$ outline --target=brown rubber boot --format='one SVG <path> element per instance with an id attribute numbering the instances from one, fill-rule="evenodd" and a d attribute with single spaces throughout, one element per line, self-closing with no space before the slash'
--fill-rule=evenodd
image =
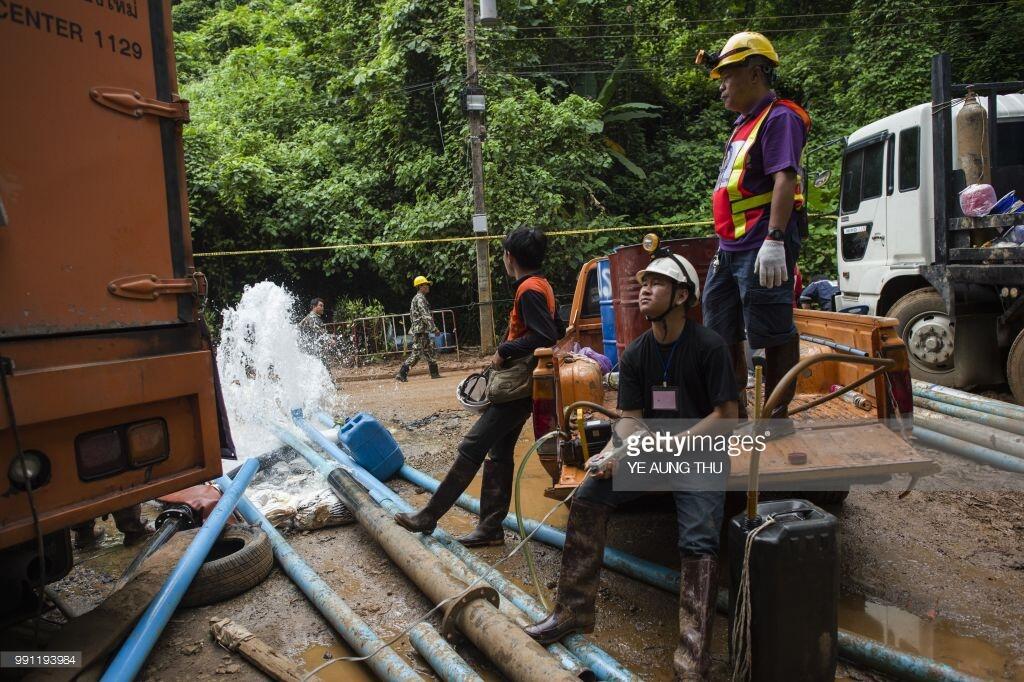
<path id="1" fill-rule="evenodd" d="M 718 583 L 718 564 L 716 556 L 700 556 L 683 556 L 681 562 L 679 612 L 679 641 L 673 657 L 674 679 L 681 682 L 708 681 L 711 656 L 711 643 Z"/>
<path id="2" fill-rule="evenodd" d="M 468 486 L 478 471 L 480 465 L 462 454 L 459 454 L 446 476 L 425 507 L 417 513 L 397 513 L 394 518 L 399 525 L 411 532 L 424 533 L 432 533 L 436 527 L 438 519 L 448 512 Z"/>
<path id="3" fill-rule="evenodd" d="M 766 401 L 784 376 L 799 360 L 800 341 L 799 336 L 795 336 L 784 344 L 766 349 L 765 396 Z M 796 388 L 795 380 L 787 387 L 782 401 L 769 417 L 773 419 L 785 419 L 788 415 L 788 407 L 795 394 Z"/>
<path id="4" fill-rule="evenodd" d="M 407 382 L 408 380 L 409 367 L 407 364 L 403 363 L 398 371 L 394 377 L 395 380 L 401 382 Z"/>
<path id="5" fill-rule="evenodd" d="M 744 420 L 748 418 L 747 397 L 747 388 L 748 375 L 745 344 L 741 342 L 733 344 L 729 347 L 733 370 L 738 393 L 738 415 L 739 419 Z"/>
<path id="6" fill-rule="evenodd" d="M 430 378 L 435 379 L 441 378 L 441 377 L 437 363 L 432 361 L 428 361 L 429 372 L 430 374 Z"/>
<path id="7" fill-rule="evenodd" d="M 607 506 L 576 499 L 572 504 L 567 527 L 554 610 L 543 621 L 523 629 L 531 638 L 544 645 L 552 643 L 569 634 L 593 632 L 596 618 L 596 600 L 606 538 L 607 523 L 611 509 Z"/>
<path id="8" fill-rule="evenodd" d="M 475 529 L 466 535 L 456 539 L 466 547 L 494 546 L 504 545 L 505 540 L 502 523 L 508 513 L 511 499 L 514 468 L 513 460 L 497 462 L 489 458 L 484 462 L 480 499 L 480 519 Z"/>
<path id="9" fill-rule="evenodd" d="M 96 520 L 93 519 L 71 527 L 75 535 L 74 546 L 77 549 L 85 549 L 94 546 L 99 540 L 105 536 L 105 529 L 102 528 L 96 529 Z"/>
<path id="10" fill-rule="evenodd" d="M 114 511 L 113 516 L 116 527 L 124 535 L 123 542 L 124 546 L 135 546 L 153 534 L 155 530 L 141 519 L 141 505 L 137 504 L 122 510 Z"/>

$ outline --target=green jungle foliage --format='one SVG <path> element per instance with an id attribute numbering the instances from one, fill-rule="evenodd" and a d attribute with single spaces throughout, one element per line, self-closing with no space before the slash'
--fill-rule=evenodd
<path id="1" fill-rule="evenodd" d="M 772 39 L 782 59 L 777 91 L 806 105 L 814 121 L 804 160 L 810 173 L 832 168 L 832 182 L 809 193 L 811 214 L 829 214 L 837 204 L 840 146 L 828 143 L 878 118 L 929 100 L 930 55 L 949 51 L 958 82 L 1021 79 L 1024 39 L 1012 17 L 1021 17 L 1022 1 L 962 3 L 946 0 L 753 0 L 716 3 L 680 0 L 499 0 L 500 24 L 478 29 L 480 80 L 487 94 L 485 157 L 486 198 L 492 234 L 526 223 L 552 230 L 708 220 L 710 195 L 732 119 L 719 101 L 717 87 L 692 61 L 697 48 L 718 49 L 736 30 L 761 30 Z M 463 3 L 432 0 L 179 0 L 174 7 L 179 81 L 193 117 L 184 132 L 195 251 L 208 251 L 361 244 L 470 235 L 471 208 L 466 119 L 459 105 L 466 76 Z M 338 299 L 377 299 L 390 313 L 406 310 L 413 276 L 426 273 L 435 283 L 430 299 L 435 308 L 460 306 L 463 337 L 475 335 L 475 255 L 471 241 L 420 245 L 199 259 L 218 307 L 235 303 L 244 284 L 270 277 L 301 296 L 323 296 L 332 311 Z M 587 259 L 641 238 L 637 231 L 551 239 L 547 272 L 560 296 L 570 295 L 578 269 Z M 835 277 L 835 218 L 815 217 L 800 261 L 806 277 L 820 273 Z M 497 240 L 491 249 L 495 299 L 510 297 Z M 661 230 L 663 237 L 712 235 L 709 225 Z"/>

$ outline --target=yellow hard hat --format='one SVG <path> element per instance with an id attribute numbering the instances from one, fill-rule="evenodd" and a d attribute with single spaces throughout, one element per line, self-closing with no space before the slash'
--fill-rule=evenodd
<path id="1" fill-rule="evenodd" d="M 719 71 L 722 67 L 741 63 L 750 57 L 756 55 L 765 56 L 774 66 L 779 66 L 779 57 L 770 41 L 762 34 L 755 32 L 741 32 L 730 37 L 718 55 L 706 55 L 702 51 L 698 53 L 697 63 L 709 62 L 712 67 L 710 74 L 711 79 L 717 79 L 721 76 Z"/>
<path id="2" fill-rule="evenodd" d="M 430 285 L 433 283 L 424 276 L 420 275 L 415 278 L 413 282 L 413 286 L 417 288 L 423 285 Z"/>

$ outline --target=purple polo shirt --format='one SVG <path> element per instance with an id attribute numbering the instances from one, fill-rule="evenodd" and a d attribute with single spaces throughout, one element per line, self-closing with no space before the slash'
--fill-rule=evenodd
<path id="1" fill-rule="evenodd" d="M 754 145 L 749 152 L 744 184 L 755 195 L 771 191 L 774 185 L 772 174 L 782 170 L 791 169 L 799 173 L 803 172 L 799 164 L 802 151 L 806 141 L 806 128 L 799 116 L 787 106 L 774 106 L 762 125 Z M 745 251 L 760 248 L 767 235 L 770 215 L 770 206 L 766 206 L 762 217 L 753 228 L 737 240 L 720 239 L 720 249 L 727 251 Z M 778 96 L 771 91 L 749 112 L 738 117 L 734 123 L 734 130 L 750 118 L 756 116 Z M 723 186 L 727 183 L 732 160 L 731 156 L 726 154 L 716 187 Z M 796 212 L 789 219 L 787 230 L 796 230 Z"/>

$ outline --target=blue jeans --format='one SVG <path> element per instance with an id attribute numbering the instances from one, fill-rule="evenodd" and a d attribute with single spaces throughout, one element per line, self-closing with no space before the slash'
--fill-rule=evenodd
<path id="1" fill-rule="evenodd" d="M 723 489 L 704 491 L 676 491 L 672 493 L 676 505 L 679 552 L 685 556 L 718 555 L 720 531 L 723 522 L 725 493 Z M 615 491 L 611 479 L 588 478 L 580 487 L 575 497 L 596 504 L 600 504 L 614 509 L 649 493 L 638 491 Z"/>
<path id="2" fill-rule="evenodd" d="M 784 344 L 797 334 L 793 319 L 793 300 L 794 270 L 800 247 L 798 236 L 795 229 L 789 229 L 786 240 L 786 257 L 789 279 L 778 287 L 768 288 L 761 286 L 754 271 L 758 249 L 736 252 L 719 249 L 707 273 L 702 296 L 703 324 L 719 334 L 728 345 L 738 344 L 747 337 L 753 349 L 770 348 Z"/>

